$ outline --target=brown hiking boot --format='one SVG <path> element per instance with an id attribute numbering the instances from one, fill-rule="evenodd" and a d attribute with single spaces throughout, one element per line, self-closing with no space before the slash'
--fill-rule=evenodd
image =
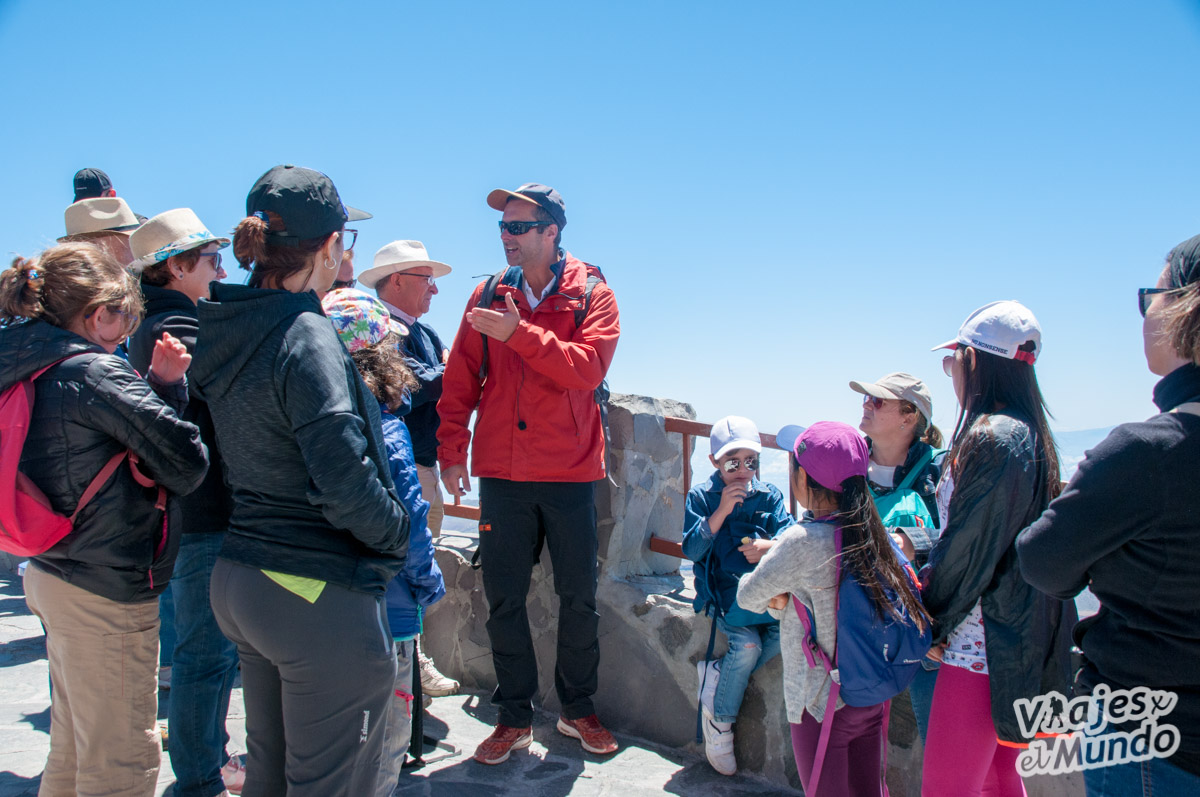
<path id="1" fill-rule="evenodd" d="M 532 741 L 532 727 L 518 728 L 502 725 L 497 725 L 492 734 L 479 745 L 475 751 L 474 758 L 478 762 L 489 765 L 499 764 L 508 759 L 512 751 L 529 747 Z"/>
<path id="2" fill-rule="evenodd" d="M 614 737 L 601 724 L 595 714 L 573 720 L 560 716 L 557 725 L 557 730 L 567 736 L 579 739 L 584 750 L 597 755 L 605 755 L 613 753 L 618 749 L 618 745 Z"/>

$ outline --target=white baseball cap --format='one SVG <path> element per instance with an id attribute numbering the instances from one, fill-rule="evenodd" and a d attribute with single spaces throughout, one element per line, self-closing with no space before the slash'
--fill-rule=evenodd
<path id="1" fill-rule="evenodd" d="M 1016 300 L 1003 300 L 988 304 L 972 312 L 960 327 L 956 338 L 931 349 L 957 349 L 960 345 L 974 348 L 1009 359 L 1015 359 L 1033 365 L 1041 351 L 1041 328 L 1036 318 L 1030 310 Z M 1021 350 L 1031 340 L 1033 345 L 1033 351 Z"/>
<path id="2" fill-rule="evenodd" d="M 718 459 L 728 452 L 739 449 L 749 449 L 757 453 L 761 453 L 761 446 L 759 433 L 755 424 L 747 418 L 736 416 L 728 416 L 717 421 L 713 426 L 710 435 L 710 446 L 713 459 Z"/>

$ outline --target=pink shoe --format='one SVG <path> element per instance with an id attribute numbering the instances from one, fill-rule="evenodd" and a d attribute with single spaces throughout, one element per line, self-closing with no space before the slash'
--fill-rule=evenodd
<path id="1" fill-rule="evenodd" d="M 221 769 L 221 774 L 226 790 L 231 794 L 240 795 L 245 784 L 246 772 L 243 756 L 233 755 Z"/>

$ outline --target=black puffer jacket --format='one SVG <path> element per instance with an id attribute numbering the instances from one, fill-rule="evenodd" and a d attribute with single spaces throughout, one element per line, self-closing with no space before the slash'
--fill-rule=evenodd
<path id="1" fill-rule="evenodd" d="M 144 472 L 173 494 L 188 494 L 202 481 L 207 469 L 207 455 L 196 426 L 186 422 L 124 361 L 70 332 L 39 320 L 0 330 L 0 391 L 67 355 L 87 352 L 51 368 L 35 382 L 35 403 L 20 465 L 20 470 L 44 492 L 57 513 L 70 516 L 90 481 L 113 456 L 128 448 L 140 458 Z M 165 588 L 173 570 L 179 539 L 172 533 L 156 557 L 163 533 L 163 514 L 154 507 L 157 491 L 139 486 L 123 465 L 80 513 L 70 534 L 45 553 L 32 559 L 36 566 L 76 586 L 117 602 L 149 601 Z M 181 386 L 156 386 L 180 408 L 186 404 L 186 389 Z"/>
<path id="2" fill-rule="evenodd" d="M 359 377 L 358 371 L 312 292 L 302 294 L 213 283 L 212 299 L 199 302 L 200 331 L 190 377 L 211 411 L 235 504 L 220 556 L 247 566 L 327 581 L 358 591 L 382 594 L 388 581 L 405 565 L 410 520 L 394 488 L 385 454 L 378 403 Z"/>
<path id="3" fill-rule="evenodd" d="M 1054 690 L 1064 693 L 1070 681 L 1070 632 L 1077 618 L 1073 602 L 1054 599 L 1032 588 L 1022 576 L 1014 543 L 1018 533 L 1041 514 L 1049 502 L 1043 463 L 1037 459 L 1036 433 L 1029 420 L 1007 410 L 980 417 L 967 434 L 981 437 L 954 471 L 954 490 L 940 536 L 930 552 L 929 562 L 921 572 L 923 602 L 934 620 L 934 642 L 943 642 L 980 600 L 984 624 L 993 719 L 999 739 L 1010 742 L 1029 742 L 1021 736 L 1013 703 L 1020 698 L 1030 698 Z"/>
<path id="4" fill-rule="evenodd" d="M 223 468 L 212 420 L 207 404 L 192 390 L 181 417 L 199 427 L 202 440 L 208 449 L 210 465 L 205 479 L 195 491 L 177 499 L 182 533 L 214 533 L 226 531 L 233 503 L 224 479 Z M 198 327 L 196 306 L 181 292 L 160 287 L 142 285 L 146 318 L 130 340 L 128 350 L 130 363 L 139 373 L 147 374 L 155 343 L 166 332 L 179 339 L 190 353 L 194 353 Z"/>

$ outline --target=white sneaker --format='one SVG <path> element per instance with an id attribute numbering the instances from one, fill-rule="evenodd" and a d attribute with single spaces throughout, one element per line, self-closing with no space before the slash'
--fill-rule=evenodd
<path id="1" fill-rule="evenodd" d="M 705 754 L 711 766 L 722 775 L 731 776 L 736 773 L 737 767 L 734 752 L 734 735 L 732 729 L 732 723 L 715 721 L 706 709 L 703 718 L 703 729 L 705 745 Z"/>
<path id="2" fill-rule="evenodd" d="M 437 669 L 433 660 L 422 653 L 418 653 L 418 663 L 420 674 L 422 691 L 426 695 L 437 697 L 455 694 L 459 689 L 459 682 L 444 675 Z"/>
<path id="3" fill-rule="evenodd" d="M 710 716 L 715 714 L 714 707 L 715 693 L 720 676 L 719 661 L 700 661 L 696 663 L 698 675 L 698 697 L 701 704 Z"/>

